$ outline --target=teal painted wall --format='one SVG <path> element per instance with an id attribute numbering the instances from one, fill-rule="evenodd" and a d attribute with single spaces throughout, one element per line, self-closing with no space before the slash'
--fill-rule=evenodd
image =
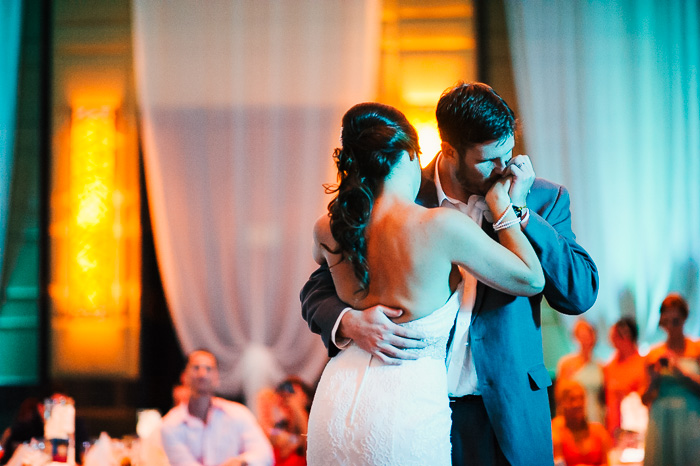
<path id="1" fill-rule="evenodd" d="M 41 46 L 41 27 L 40 2 L 36 0 L 24 0 L 18 91 L 17 126 L 15 137 L 15 157 L 12 175 L 6 254 L 2 276 L 2 289 L 0 307 L 0 386 L 17 385 L 36 385 L 39 381 L 39 311 L 40 207 L 41 203 L 39 186 L 41 130 L 40 126 Z"/>

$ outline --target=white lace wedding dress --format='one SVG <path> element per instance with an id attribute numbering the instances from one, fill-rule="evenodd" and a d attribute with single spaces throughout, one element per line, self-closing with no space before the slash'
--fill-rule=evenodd
<path id="1" fill-rule="evenodd" d="M 325 368 L 318 386 L 309 417 L 307 461 L 309 466 L 352 465 L 392 465 L 403 466 L 414 465 L 449 466 L 451 462 L 450 432 L 451 422 L 445 364 L 446 343 L 461 300 L 461 292 L 455 292 L 445 305 L 427 316 L 401 325 L 424 332 L 428 347 L 417 351 L 418 359 L 405 361 L 400 365 L 386 365 L 353 344 L 333 358 Z"/>

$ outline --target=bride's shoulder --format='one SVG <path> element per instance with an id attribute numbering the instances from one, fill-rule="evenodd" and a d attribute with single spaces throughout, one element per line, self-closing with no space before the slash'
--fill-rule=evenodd
<path id="1" fill-rule="evenodd" d="M 317 218 L 314 224 L 314 236 L 325 236 L 331 234 L 331 220 L 328 214 L 324 214 Z"/>
<path id="2" fill-rule="evenodd" d="M 323 215 L 319 216 L 315 222 L 314 227 L 314 232 L 326 230 L 330 231 L 330 219 L 328 215 L 329 214 L 321 214 Z"/>
<path id="3" fill-rule="evenodd" d="M 313 234 L 314 241 L 313 254 L 314 259 L 318 264 L 322 264 L 327 261 L 327 255 L 337 248 L 337 244 L 331 232 L 330 225 L 330 220 L 328 215 L 321 215 L 316 221 L 314 225 Z"/>
<path id="4" fill-rule="evenodd" d="M 430 209 L 424 209 L 423 216 L 424 220 L 429 228 L 435 229 L 442 232 L 447 232 L 451 231 L 458 232 L 462 232 L 464 228 L 478 228 L 475 222 L 467 215 L 457 210 L 448 208 L 432 208 Z"/>
<path id="5" fill-rule="evenodd" d="M 325 242 L 332 238 L 330 226 L 330 220 L 328 214 L 323 214 L 315 222 L 313 231 L 314 237 L 322 242 Z"/>
<path id="6" fill-rule="evenodd" d="M 423 249 L 434 251 L 438 249 L 448 252 L 458 243 L 469 242 L 478 234 L 479 227 L 466 215 L 454 209 L 442 208 L 432 208 L 428 209 L 420 207 L 415 211 L 411 222 L 413 235 L 420 240 Z"/>

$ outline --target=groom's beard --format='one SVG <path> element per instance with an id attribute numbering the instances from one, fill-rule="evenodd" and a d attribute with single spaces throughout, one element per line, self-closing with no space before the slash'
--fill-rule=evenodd
<path id="1" fill-rule="evenodd" d="M 466 203 L 470 195 L 474 194 L 484 196 L 493 185 L 501 176 L 494 172 L 488 178 L 484 178 L 483 174 L 474 167 L 466 163 L 463 156 L 458 156 L 457 171 L 456 169 L 455 177 L 460 186 L 465 198 L 460 200 Z"/>

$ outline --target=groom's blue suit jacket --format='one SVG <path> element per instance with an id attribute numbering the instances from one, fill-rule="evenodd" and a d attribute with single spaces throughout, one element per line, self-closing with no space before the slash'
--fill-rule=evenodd
<path id="1" fill-rule="evenodd" d="M 544 465 L 553 463 L 550 413 L 547 388 L 552 383 L 543 361 L 540 304 L 543 295 L 551 307 L 565 314 L 581 314 L 594 305 L 598 289 L 598 273 L 593 260 L 577 242 L 572 231 L 569 195 L 564 187 L 539 178 L 534 182 L 527 199 L 531 217 L 524 231 L 541 261 L 546 281 L 543 293 L 532 297 L 515 297 L 495 290 L 479 282 L 470 330 L 471 345 L 481 393 L 490 419 L 502 450 L 512 465 Z M 339 351 L 332 343 L 331 332 L 340 313 L 346 306 L 336 295 L 328 267 L 322 267 L 313 273 L 301 292 L 302 312 L 312 331 L 320 334 L 332 357 Z M 435 160 L 423 170 L 423 178 L 417 202 L 426 207 L 437 207 L 437 195 L 434 181 L 435 165 Z M 490 224 L 484 221 L 484 229 L 492 238 L 497 239 Z"/>

